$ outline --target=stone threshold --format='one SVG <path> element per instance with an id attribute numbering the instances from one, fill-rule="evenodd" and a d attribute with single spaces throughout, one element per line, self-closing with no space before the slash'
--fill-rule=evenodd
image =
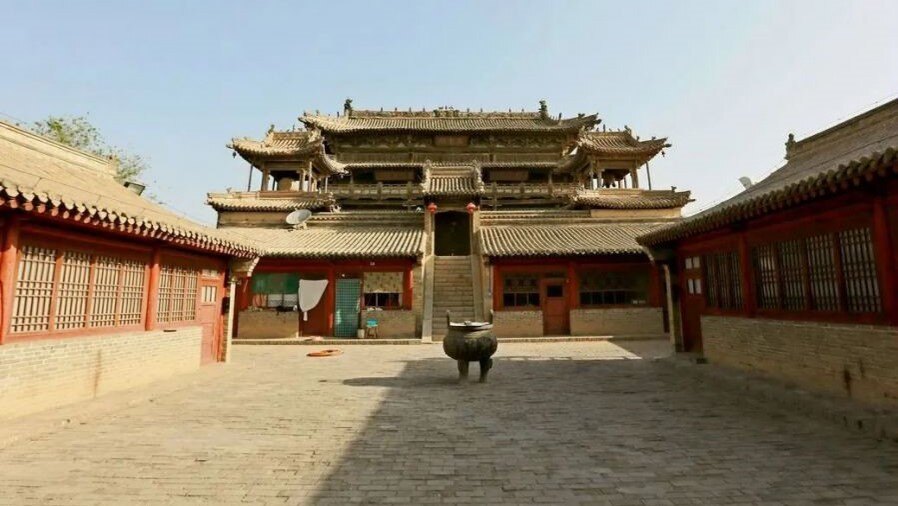
<path id="1" fill-rule="evenodd" d="M 871 407 L 854 400 L 808 391 L 778 380 L 708 362 L 705 358 L 690 353 L 680 353 L 658 361 L 680 369 L 686 370 L 704 381 L 730 390 L 739 395 L 747 395 L 756 401 L 776 405 L 786 411 L 816 419 L 827 421 L 873 438 L 898 443 L 898 409 L 879 408 Z"/>
<path id="2" fill-rule="evenodd" d="M 618 341 L 631 341 L 668 340 L 668 335 L 663 335 L 650 334 L 646 335 L 631 335 L 609 336 L 552 336 L 536 337 L 514 338 L 508 337 L 498 338 L 498 342 L 515 343 L 547 343 L 570 342 L 587 342 Z"/>
<path id="3" fill-rule="evenodd" d="M 437 337 L 432 343 L 419 339 L 359 339 L 355 338 L 312 340 L 305 338 L 242 339 L 233 339 L 232 344 L 241 345 L 384 345 L 439 344 L 443 338 Z M 668 340 L 668 335 L 649 335 L 599 336 L 554 336 L 514 338 L 508 337 L 498 338 L 499 343 L 552 343 L 575 342 L 626 341 Z"/>
<path id="4" fill-rule="evenodd" d="M 420 339 L 359 339 L 355 338 L 312 340 L 303 338 L 276 338 L 274 339 L 233 339 L 231 344 L 238 345 L 307 345 L 311 346 L 330 345 L 342 346 L 349 345 L 404 345 L 427 344 Z"/>

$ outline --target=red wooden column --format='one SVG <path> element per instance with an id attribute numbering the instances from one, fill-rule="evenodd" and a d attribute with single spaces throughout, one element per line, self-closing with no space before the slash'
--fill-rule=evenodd
<path id="1" fill-rule="evenodd" d="M 574 262 L 568 262 L 567 266 L 568 290 L 568 310 L 579 308 L 579 284 L 574 264 Z"/>
<path id="2" fill-rule="evenodd" d="M 412 310 L 413 293 L 413 271 L 415 267 L 414 262 L 410 266 L 405 269 L 403 276 L 402 308 L 406 310 Z"/>
<path id="3" fill-rule="evenodd" d="M 147 301 L 145 323 L 145 329 L 148 331 L 156 328 L 156 317 L 158 305 L 159 293 L 160 262 L 161 256 L 160 247 L 155 247 L 153 253 L 150 265 L 149 281 L 147 287 Z"/>
<path id="4" fill-rule="evenodd" d="M 11 215 L 8 220 L 0 254 L 0 344 L 2 344 L 9 333 L 15 290 L 16 267 L 19 248 L 20 228 L 20 219 L 18 215 Z"/>
<path id="5" fill-rule="evenodd" d="M 898 290 L 895 267 L 892 261 L 894 257 L 893 246 L 891 238 L 887 204 L 885 198 L 881 195 L 877 195 L 873 201 L 873 240 L 881 294 L 884 312 L 890 325 L 898 325 Z"/>
<path id="6" fill-rule="evenodd" d="M 756 313 L 755 284 L 752 281 L 751 257 L 746 232 L 743 231 L 738 234 L 738 251 L 740 262 L 741 287 L 743 302 L 744 314 L 749 317 L 754 317 Z"/>
<path id="7" fill-rule="evenodd" d="M 493 270 L 493 310 L 497 311 L 503 308 L 502 301 L 502 295 L 503 282 L 502 278 L 503 274 L 501 268 L 497 265 L 494 264 L 492 268 Z"/>
<path id="8" fill-rule="evenodd" d="M 327 319 L 328 317 L 327 330 L 328 336 L 334 336 L 335 316 L 336 278 L 335 271 L 335 267 L 331 264 L 328 268 L 327 274 L 328 278 L 328 285 L 326 291 L 325 303 L 327 306 Z"/>

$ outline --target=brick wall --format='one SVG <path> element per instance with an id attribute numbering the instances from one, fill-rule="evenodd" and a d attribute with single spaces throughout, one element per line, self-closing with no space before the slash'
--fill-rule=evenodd
<path id="1" fill-rule="evenodd" d="M 543 335 L 543 320 L 541 311 L 496 311 L 493 316 L 493 332 L 498 337 L 537 337 Z"/>
<path id="2" fill-rule="evenodd" d="M 10 418 L 94 397 L 109 392 L 142 385 L 167 377 L 196 370 L 200 366 L 201 343 L 201 326 L 180 328 L 173 332 L 154 331 L 86 337 L 76 337 L 5 344 L 0 347 L 0 419 Z"/>
<path id="3" fill-rule="evenodd" d="M 406 338 L 410 339 L 416 337 L 416 316 L 414 312 L 410 310 L 386 310 L 382 311 L 367 311 L 362 314 L 364 318 L 372 317 L 378 320 L 378 338 Z"/>
<path id="4" fill-rule="evenodd" d="M 570 325 L 571 335 L 578 336 L 664 335 L 662 309 L 654 307 L 633 307 L 635 308 L 576 309 L 570 310 Z"/>
<path id="5" fill-rule="evenodd" d="M 279 313 L 272 310 L 244 310 L 239 313 L 239 323 L 237 328 L 239 335 L 234 338 L 247 339 L 260 339 L 293 338 L 297 337 L 298 333 L 300 313 L 291 311 Z"/>
<path id="6" fill-rule="evenodd" d="M 704 354 L 712 362 L 744 370 L 752 371 L 792 383 L 806 389 L 850 397 L 870 404 L 898 406 L 898 329 L 885 327 L 786 321 L 732 317 L 702 316 L 702 327 Z"/>

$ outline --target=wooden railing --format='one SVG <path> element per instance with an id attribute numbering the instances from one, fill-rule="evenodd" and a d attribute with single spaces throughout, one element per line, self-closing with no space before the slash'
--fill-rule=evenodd
<path id="1" fill-rule="evenodd" d="M 329 186 L 328 191 L 336 197 L 341 198 L 355 197 L 374 198 L 404 197 L 410 198 L 422 195 L 422 190 L 421 185 L 417 183 L 408 182 L 403 184 L 383 184 L 385 183 L 357 184 L 353 183 L 347 184 L 337 184 Z"/>
<path id="2" fill-rule="evenodd" d="M 528 196 L 547 197 L 559 196 L 573 194 L 580 186 L 574 183 L 497 183 L 485 183 L 483 193 L 484 197 L 512 197 L 519 196 L 524 197 Z"/>

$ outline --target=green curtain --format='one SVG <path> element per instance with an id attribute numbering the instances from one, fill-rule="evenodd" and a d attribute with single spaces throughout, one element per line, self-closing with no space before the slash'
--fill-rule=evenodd
<path id="1" fill-rule="evenodd" d="M 252 276 L 252 290 L 254 294 L 298 294 L 299 274 L 271 273 L 257 273 Z"/>

